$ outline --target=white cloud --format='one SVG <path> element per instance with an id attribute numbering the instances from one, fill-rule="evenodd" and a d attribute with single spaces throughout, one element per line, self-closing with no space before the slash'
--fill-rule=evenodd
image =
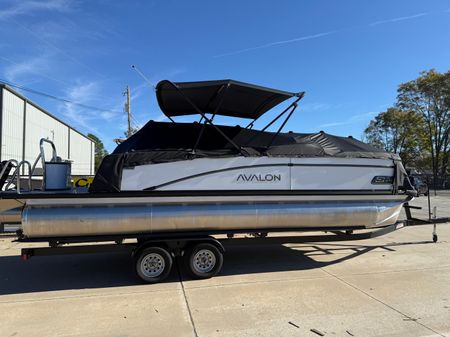
<path id="1" fill-rule="evenodd" d="M 69 99 L 80 102 L 80 103 L 84 103 L 90 100 L 91 95 L 97 92 L 98 90 L 98 84 L 95 82 L 89 82 L 87 83 L 78 85 L 73 87 L 68 90 L 68 95 Z"/>
<path id="2" fill-rule="evenodd" d="M 416 14 L 413 15 L 400 17 L 384 20 L 377 21 L 369 24 L 369 26 L 374 26 L 388 23 L 392 23 L 402 21 L 414 19 L 425 16 L 429 15 L 431 13 L 425 12 Z"/>
<path id="3" fill-rule="evenodd" d="M 40 11 L 50 11 L 67 12 L 72 8 L 73 4 L 73 0 L 49 0 L 45 1 L 33 0 L 21 0 L 19 1 L 10 1 L 10 6 L 6 6 L 6 8 L 0 10 L 0 20 L 9 19 L 13 19 L 16 17 L 24 15 L 33 15 Z"/>
<path id="4" fill-rule="evenodd" d="M 366 26 L 370 27 L 385 24 L 398 22 L 415 19 L 433 14 L 434 13 L 428 12 L 424 12 L 406 16 L 399 17 L 373 22 L 366 25 L 340 29 L 323 32 L 318 33 L 285 40 L 276 41 L 253 47 L 245 48 L 242 49 L 224 53 L 213 56 L 216 58 L 235 55 L 251 51 L 273 47 L 281 45 L 294 43 L 309 40 L 325 37 L 330 35 L 347 31 L 359 29 Z M 447 12 L 450 10 L 446 10 L 443 12 Z"/>
<path id="5" fill-rule="evenodd" d="M 93 81 L 82 83 L 79 80 L 78 85 L 73 86 L 66 90 L 66 99 L 75 103 L 61 103 L 59 109 L 61 114 L 62 114 L 71 121 L 74 125 L 78 125 L 84 129 L 95 134 L 102 139 L 107 139 L 103 130 L 109 129 L 112 125 L 116 126 L 115 122 L 120 116 L 120 112 L 116 110 L 104 106 L 105 100 L 100 98 L 101 87 L 98 82 Z M 99 106 L 99 109 L 95 109 L 82 106 L 80 105 L 86 105 L 94 107 Z M 105 107 L 104 111 L 100 108 Z M 103 125 L 103 129 L 99 127 Z"/>
<path id="6" fill-rule="evenodd" d="M 19 78 L 25 75 L 29 75 L 30 72 L 34 72 L 37 70 L 43 70 L 43 67 L 46 68 L 46 66 L 42 59 L 38 58 L 34 58 L 23 62 L 13 64 L 6 69 L 4 73 L 7 80 L 14 82 L 18 81 Z"/>
<path id="7" fill-rule="evenodd" d="M 331 104 L 324 103 L 318 102 L 312 102 L 308 103 L 300 104 L 299 108 L 304 111 L 313 112 L 318 112 L 328 110 L 333 107 Z"/>
<path id="8" fill-rule="evenodd" d="M 276 46 L 281 45 L 308 40 L 320 38 L 326 36 L 340 32 L 336 30 L 335 31 L 331 31 L 319 33 L 316 34 L 303 36 L 291 39 L 286 40 L 282 40 L 269 43 L 257 46 L 238 50 L 216 55 L 213 57 L 220 58 L 218 57 L 230 56 L 247 52 L 260 49 L 263 49 Z"/>
<path id="9" fill-rule="evenodd" d="M 164 121 L 169 120 L 165 114 L 161 113 L 158 116 L 152 120 L 159 122 L 160 122 Z"/>
<path id="10" fill-rule="evenodd" d="M 371 119 L 372 117 L 378 114 L 378 112 L 368 112 L 366 113 L 358 114 L 352 116 L 346 120 L 327 123 L 319 125 L 320 128 L 329 128 L 347 125 L 351 125 L 354 124 Z"/>
<path id="11" fill-rule="evenodd" d="M 14 61 L 6 57 L 0 56 L 0 60 L 6 62 L 8 65 L 4 67 L 2 73 L 6 80 L 13 82 L 29 82 L 36 82 L 36 75 L 48 79 L 61 83 L 65 83 L 49 75 L 51 68 L 50 60 L 52 56 L 49 54 L 45 53 L 28 58 Z"/>
<path id="12" fill-rule="evenodd" d="M 91 125 L 93 124 L 88 122 L 94 118 L 91 112 L 75 104 L 69 103 L 62 103 L 63 107 L 61 111 L 66 117 L 70 119 L 74 122 L 89 130 L 93 131 L 97 131 L 99 130 Z M 97 86 L 96 82 L 88 82 L 88 83 L 77 85 L 72 87 L 67 90 L 66 94 L 69 101 L 71 101 L 82 104 L 87 104 L 91 100 L 92 94 L 96 92 Z"/>

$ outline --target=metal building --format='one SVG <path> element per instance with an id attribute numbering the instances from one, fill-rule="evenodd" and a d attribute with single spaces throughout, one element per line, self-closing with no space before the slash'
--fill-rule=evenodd
<path id="1" fill-rule="evenodd" d="M 76 176 L 79 175 L 85 176 L 94 174 L 94 161 L 95 145 L 93 141 L 83 134 L 54 116 L 39 106 L 6 85 L 0 84 L 0 160 L 16 159 L 17 161 L 26 160 L 32 164 L 35 160 L 39 153 L 39 143 L 41 138 L 46 138 L 54 142 L 59 157 L 72 161 L 72 175 Z M 51 154 L 49 146 L 47 153 Z M 40 167 L 39 163 L 36 167 Z"/>

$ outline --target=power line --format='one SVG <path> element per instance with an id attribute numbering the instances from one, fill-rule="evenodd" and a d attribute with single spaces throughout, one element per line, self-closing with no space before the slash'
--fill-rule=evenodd
<path id="1" fill-rule="evenodd" d="M 111 112 L 119 114 L 123 112 L 103 108 L 92 106 L 62 98 L 52 95 L 33 89 L 27 88 L 0 78 L 0 83 L 2 83 L 12 87 L 32 93 L 38 95 L 69 104 L 75 105 L 83 108 L 93 110 L 107 112 Z"/>
<path id="2" fill-rule="evenodd" d="M 131 114 L 131 116 L 132 120 L 137 124 L 135 125 L 139 125 L 137 126 L 141 125 L 142 127 L 143 123 L 139 122 L 134 116 L 135 115 Z"/>
<path id="3" fill-rule="evenodd" d="M 38 75 L 50 80 L 60 83 L 60 84 L 69 85 L 69 83 L 53 77 L 47 75 L 37 71 L 36 71 L 33 66 L 33 69 L 30 69 L 31 72 Z M 16 66 L 19 66 L 22 65 L 10 59 L 0 55 L 0 59 Z"/>

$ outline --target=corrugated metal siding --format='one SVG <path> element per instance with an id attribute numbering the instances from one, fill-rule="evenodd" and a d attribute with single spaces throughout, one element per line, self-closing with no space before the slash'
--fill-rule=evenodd
<path id="1" fill-rule="evenodd" d="M 39 143 L 41 138 L 46 138 L 54 142 L 58 155 L 63 159 L 68 159 L 68 127 L 35 107 L 27 102 L 26 111 L 26 124 L 25 147 L 25 159 L 33 163 L 39 153 Z M 50 160 L 52 154 L 50 145 L 46 144 L 45 147 L 46 160 Z M 42 167 L 39 163 L 37 167 Z"/>
<path id="2" fill-rule="evenodd" d="M 70 157 L 69 159 L 73 161 L 72 166 L 72 175 L 90 175 L 92 171 L 91 158 L 91 140 L 87 139 L 81 135 L 77 132 L 71 129 L 70 132 Z"/>
<path id="3" fill-rule="evenodd" d="M 91 175 L 94 175 L 95 173 L 95 144 L 93 141 L 91 144 Z"/>
<path id="4" fill-rule="evenodd" d="M 15 159 L 21 162 L 23 154 L 23 129 L 24 107 L 24 100 L 5 89 L 1 88 L 3 97 L 2 100 L 2 112 L 1 116 L 2 120 L 1 141 L 2 146 L 1 153 L 1 160 Z"/>
<path id="5" fill-rule="evenodd" d="M 73 161 L 72 166 L 72 175 L 89 175 L 94 174 L 94 146 L 93 142 L 70 127 L 27 101 L 18 94 L 5 88 L 0 88 L 0 97 L 1 129 L 0 133 L 1 141 L 1 160 L 15 159 L 19 161 L 24 159 L 33 164 L 39 153 L 39 143 L 41 138 L 46 138 L 53 141 L 56 147 L 57 153 L 62 159 L 69 159 Z M 46 159 L 50 159 L 52 154 L 50 145 L 45 144 Z M 39 161 L 37 167 L 42 167 Z M 25 120 L 25 133 L 24 130 L 24 118 Z"/>

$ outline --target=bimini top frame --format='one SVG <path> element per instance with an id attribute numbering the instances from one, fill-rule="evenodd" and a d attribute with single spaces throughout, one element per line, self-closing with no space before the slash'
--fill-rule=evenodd
<path id="1" fill-rule="evenodd" d="M 267 147 L 271 145 L 276 137 L 281 131 L 297 107 L 297 102 L 304 96 L 304 92 L 293 93 L 259 86 L 232 80 L 227 80 L 192 82 L 179 82 L 175 83 L 164 79 L 156 85 L 156 91 L 157 100 L 162 111 L 171 121 L 175 122 L 172 117 L 190 115 L 201 115 L 200 122 L 209 123 L 232 145 L 245 156 L 244 151 L 218 128 L 214 125 L 212 121 L 216 115 L 253 119 L 246 127 L 251 128 L 256 120 L 269 110 L 290 98 L 296 98 L 290 105 L 260 131 L 264 131 L 288 111 L 289 113 Z M 195 152 L 204 130 L 204 126 L 200 132 L 193 150 Z M 211 114 L 210 119 L 206 114 Z"/>

